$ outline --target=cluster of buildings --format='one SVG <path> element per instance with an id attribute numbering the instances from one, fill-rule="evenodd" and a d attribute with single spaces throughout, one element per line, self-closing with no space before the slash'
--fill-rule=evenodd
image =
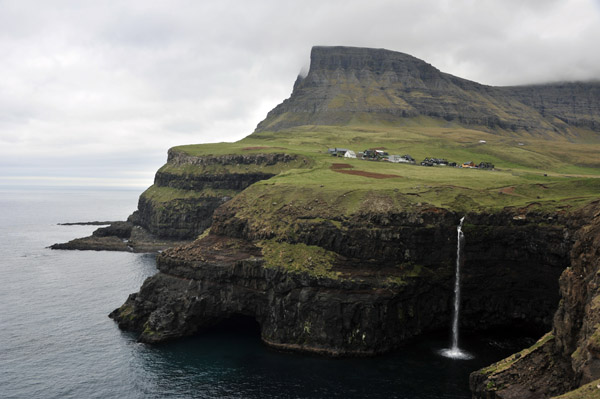
<path id="1" fill-rule="evenodd" d="M 343 148 L 328 148 L 328 153 L 333 156 L 369 160 L 378 160 L 396 163 L 404 163 L 415 164 L 416 162 L 414 158 L 408 154 L 402 155 L 391 155 L 382 150 L 376 149 L 368 149 L 357 153 L 351 150 Z M 443 159 L 426 157 L 420 164 L 422 166 L 445 166 L 465 168 L 492 169 L 495 167 L 491 162 L 482 162 L 476 165 L 474 162 L 470 161 L 460 164 Z"/>
<path id="2" fill-rule="evenodd" d="M 351 150 L 343 148 L 329 148 L 328 153 L 333 156 L 369 160 L 378 160 L 387 161 L 395 163 L 410 163 L 414 164 L 415 162 L 414 158 L 407 154 L 405 155 L 391 155 L 383 150 L 373 149 L 368 149 L 357 153 Z"/>

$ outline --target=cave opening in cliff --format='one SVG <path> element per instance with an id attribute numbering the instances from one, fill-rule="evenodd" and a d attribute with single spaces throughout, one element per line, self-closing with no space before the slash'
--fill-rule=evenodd
<path id="1" fill-rule="evenodd" d="M 231 315 L 228 317 L 220 320 L 206 331 L 208 332 L 227 333 L 233 333 L 243 335 L 260 337 L 261 329 L 259 324 L 254 317 L 237 313 Z"/>

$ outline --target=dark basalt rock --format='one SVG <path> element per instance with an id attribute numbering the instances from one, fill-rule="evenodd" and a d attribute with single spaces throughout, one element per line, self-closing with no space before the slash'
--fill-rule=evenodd
<path id="1" fill-rule="evenodd" d="M 102 237 L 115 236 L 122 239 L 128 239 L 131 235 L 133 224 L 128 222 L 114 222 L 109 225 L 110 226 L 99 228 L 93 232 L 93 236 L 98 237 Z"/>
<path id="2" fill-rule="evenodd" d="M 256 154 L 231 154 L 216 156 L 194 156 L 172 149 L 168 153 L 167 165 L 174 166 L 194 165 L 200 170 L 204 167 L 213 167 L 222 168 L 222 172 L 175 173 L 159 170 L 155 176 L 154 186 L 158 188 L 162 187 L 183 190 L 193 195 L 182 197 L 176 197 L 169 201 L 157 202 L 145 194 L 141 195 L 138 204 L 138 209 L 130 219 L 134 224 L 139 225 L 158 237 L 172 239 L 193 239 L 203 233 L 212 223 L 212 215 L 219 206 L 231 199 L 231 195 L 235 195 L 254 183 L 274 177 L 273 173 L 249 171 L 236 173 L 228 170 L 228 166 L 252 165 L 266 167 L 281 163 L 286 164 L 297 159 L 294 155 L 278 153 Z M 219 190 L 227 190 L 229 195 L 219 194 Z"/>
<path id="3" fill-rule="evenodd" d="M 141 332 L 141 341 L 156 342 L 197 333 L 223 320 L 238 314 L 254 318 L 260 326 L 263 340 L 274 347 L 336 355 L 358 355 L 382 353 L 398 347 L 403 340 L 420 333 L 447 327 L 449 322 L 453 288 L 456 241 L 456 215 L 445 212 L 433 212 L 427 215 L 371 215 L 371 235 L 365 235 L 361 227 L 336 232 L 330 228 L 320 231 L 317 225 L 305 237 L 308 243 L 321 245 L 340 254 L 344 260 L 334 268 L 340 272 L 339 278 L 325 278 L 287 271 L 283 268 L 265 268 L 259 251 L 251 244 L 259 233 L 238 227 L 240 222 L 229 224 L 224 219 L 216 219 L 209 236 L 188 246 L 167 251 L 158 257 L 159 273 L 146 281 L 139 293 L 132 295 L 122 307 L 111 314 L 122 328 Z M 471 216 L 473 224 L 464 225 L 467 241 L 463 279 L 463 328 L 481 329 L 518 324 L 543 330 L 549 328 L 557 303 L 557 278 L 567 263 L 571 240 L 560 221 L 541 227 L 537 218 L 548 220 L 541 215 L 530 214 L 530 221 L 514 220 L 515 214 L 508 212 L 502 215 Z M 407 259 L 423 267 L 424 273 L 407 278 L 399 285 L 381 277 L 390 275 L 388 268 Z M 428 240 L 415 238 L 409 233 L 421 229 Z M 396 249 L 397 245 L 410 255 L 400 254 Z M 450 254 L 448 259 L 441 259 L 439 253 Z M 436 227 L 426 227 L 425 221 L 433 223 Z M 360 246 L 351 243 L 360 239 Z"/>
<path id="4" fill-rule="evenodd" d="M 275 175 L 271 173 L 238 173 L 216 174 L 186 175 L 179 175 L 158 171 L 155 176 L 154 184 L 160 187 L 168 187 L 186 190 L 200 191 L 206 189 L 225 189 L 241 191 L 258 181 L 269 179 Z"/>
<path id="5" fill-rule="evenodd" d="M 570 253 L 570 264 L 560 275 L 560 302 L 553 320 L 552 332 L 542 345 L 536 344 L 527 356 L 514 357 L 503 360 L 506 366 L 495 365 L 471 374 L 471 388 L 476 398 L 530 399 L 554 397 L 600 378 L 600 313 L 597 308 L 600 303 L 600 202 L 596 201 L 572 216 L 571 221 L 577 220 L 585 224 L 576 231 L 573 237 L 574 244 Z M 583 395 L 574 397 L 594 397 Z"/>
<path id="6" fill-rule="evenodd" d="M 188 239 L 194 239 L 206 229 L 211 226 L 213 213 L 217 208 L 229 199 L 228 197 L 184 198 L 175 199 L 163 204 L 158 204 L 142 195 L 138 202 L 138 209 L 131 218 L 137 224 L 144 227 L 152 234 L 162 238 L 185 240 Z"/>
<path id="7" fill-rule="evenodd" d="M 440 327 L 446 324 L 447 300 L 437 294 L 436 284 L 416 282 L 403 286 L 386 286 L 358 281 L 330 279 L 286 272 L 282 269 L 265 268 L 261 259 L 256 257 L 259 252 L 245 241 L 215 236 L 209 236 L 192 246 L 165 252 L 158 257 L 159 273 L 146 281 L 138 294 L 131 295 L 125 304 L 110 315 L 122 328 L 141 331 L 140 340 L 144 342 L 158 342 L 199 332 L 224 319 L 240 314 L 253 317 L 260 325 L 262 339 L 268 344 L 278 348 L 334 355 L 370 355 L 391 350 L 403 340 L 432 327 Z M 215 248 L 219 248 L 217 257 L 209 254 Z"/>
<path id="8" fill-rule="evenodd" d="M 58 250 L 84 250 L 107 251 L 142 252 L 157 252 L 186 243 L 187 241 L 167 239 L 162 239 L 151 234 L 141 227 L 128 222 L 112 222 L 109 226 L 100 228 L 94 231 L 91 236 L 75 239 L 65 243 L 58 243 L 52 245 L 48 248 Z"/>
<path id="9" fill-rule="evenodd" d="M 507 94 L 522 103 L 537 110 L 543 117 L 553 116 L 566 125 L 587 128 L 596 131 L 600 131 L 600 116 L 597 110 L 600 110 L 600 82 L 589 82 L 585 83 L 579 82 L 564 82 L 541 85 L 531 85 L 501 88 Z"/>

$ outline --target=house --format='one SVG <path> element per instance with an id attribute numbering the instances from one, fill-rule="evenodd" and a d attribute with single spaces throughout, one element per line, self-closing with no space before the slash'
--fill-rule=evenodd
<path id="1" fill-rule="evenodd" d="M 494 167 L 494 165 L 492 163 L 488 162 L 481 162 L 478 166 L 478 168 L 483 169 L 493 169 Z"/>
<path id="2" fill-rule="evenodd" d="M 368 149 L 363 151 L 363 159 L 379 160 L 385 158 L 386 158 L 390 155 L 388 153 L 380 150 Z"/>
<path id="3" fill-rule="evenodd" d="M 328 153 L 333 156 L 342 157 L 343 157 L 348 150 L 349 149 L 339 148 L 328 148 Z"/>
<path id="4" fill-rule="evenodd" d="M 445 166 L 449 165 L 449 163 L 446 159 L 432 158 L 426 157 L 421 163 L 422 166 L 435 166 L 433 165 L 440 166 Z"/>
<path id="5" fill-rule="evenodd" d="M 474 162 L 470 161 L 464 163 L 460 166 L 463 168 L 475 168 L 477 167 Z"/>
<path id="6" fill-rule="evenodd" d="M 344 155 L 345 158 L 357 158 L 357 157 L 355 152 L 351 150 L 347 150 Z"/>
<path id="7" fill-rule="evenodd" d="M 409 155 L 408 154 L 403 156 L 397 155 L 389 155 L 388 160 L 389 161 L 395 163 L 415 163 L 414 159 Z"/>
<path id="8" fill-rule="evenodd" d="M 479 140 L 479 143 L 482 144 L 486 144 L 486 140 Z"/>
<path id="9" fill-rule="evenodd" d="M 375 159 L 377 156 L 375 150 L 370 150 L 368 149 L 363 151 L 363 158 L 371 159 Z"/>

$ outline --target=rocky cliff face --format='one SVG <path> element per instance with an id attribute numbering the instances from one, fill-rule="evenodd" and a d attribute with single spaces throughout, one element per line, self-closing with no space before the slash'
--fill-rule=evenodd
<path id="1" fill-rule="evenodd" d="M 159 273 L 146 281 L 138 294 L 132 294 L 125 304 L 111 314 L 122 328 L 140 332 L 141 341 L 156 342 L 193 334 L 236 315 L 252 317 L 260 326 L 262 339 L 268 344 L 280 348 L 338 355 L 376 354 L 396 348 L 405 339 L 423 332 L 447 327 L 451 314 L 454 256 L 456 248 L 456 227 L 459 216 L 442 210 L 430 210 L 414 215 L 372 214 L 367 224 L 346 222 L 346 228 L 340 229 L 327 223 L 300 227 L 295 239 L 334 250 L 339 255 L 329 276 L 322 276 L 286 269 L 285 264 L 277 267 L 267 266 L 259 239 L 269 238 L 232 214 L 225 203 L 215 218 L 210 235 L 187 246 L 163 252 L 158 259 Z M 557 277 L 565 266 L 571 242 L 564 221 L 533 213 L 522 215 L 508 212 L 494 215 L 466 215 L 470 223 L 464 227 L 467 240 L 464 271 L 464 327 L 477 329 L 518 324 L 539 329 L 548 328 L 557 303 Z"/>
<path id="2" fill-rule="evenodd" d="M 162 238 L 181 239 L 195 238 L 210 226 L 215 209 L 255 182 L 273 177 L 276 173 L 267 169 L 276 165 L 282 165 L 280 169 L 285 169 L 286 165 L 294 166 L 297 156 L 276 153 L 264 154 L 207 156 L 194 156 L 172 149 L 168 153 L 167 164 L 156 173 L 154 185 L 140 196 L 137 211 L 130 217 L 130 221 L 144 228 L 154 235 Z M 230 170 L 235 167 L 237 172 Z"/>
<path id="3" fill-rule="evenodd" d="M 577 217 L 587 222 L 574 235 L 574 243 L 570 255 L 570 266 L 563 271 L 560 278 L 560 303 L 554 318 L 552 332 L 531 348 L 471 375 L 471 386 L 476 398 L 517 398 L 521 399 L 553 397 L 596 380 L 600 379 L 600 315 L 598 308 L 600 301 L 600 202 L 597 201 L 582 210 Z M 571 397 L 583 398 L 594 397 L 587 387 L 583 387 L 580 393 L 575 392 Z"/>
<path id="4" fill-rule="evenodd" d="M 382 49 L 375 49 L 344 47 L 313 47 L 311 54 L 311 67 L 306 77 L 299 77 L 290 98 L 271 111 L 265 120 L 258 124 L 256 131 L 274 131 L 301 125 L 337 125 L 360 121 L 388 121 L 401 123 L 402 118 L 424 116 L 490 129 L 500 129 L 536 135 L 575 134 L 568 128 L 579 125 L 599 132 L 600 111 L 600 92 L 597 84 L 548 85 L 507 88 L 490 87 L 443 73 L 425 62 L 409 55 Z"/>
<path id="5" fill-rule="evenodd" d="M 600 90 L 600 82 L 576 83 L 565 83 L 550 84 L 500 88 L 508 95 L 528 106 L 533 108 L 545 118 L 555 118 L 554 124 L 558 126 L 562 124 L 570 126 L 587 128 L 596 131 L 600 131 Z"/>

